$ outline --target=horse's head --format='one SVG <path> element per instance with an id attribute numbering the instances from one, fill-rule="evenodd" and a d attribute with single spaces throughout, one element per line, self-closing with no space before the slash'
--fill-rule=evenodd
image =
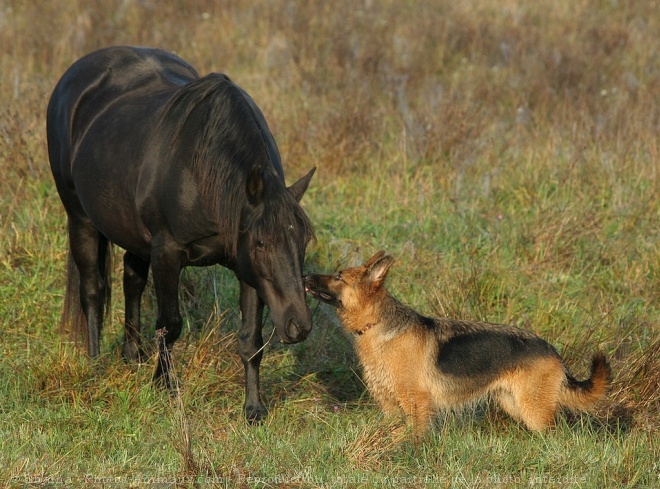
<path id="1" fill-rule="evenodd" d="M 256 289 L 260 298 L 268 307 L 277 332 L 283 342 L 288 343 L 300 342 L 308 336 L 312 326 L 311 313 L 307 305 L 303 280 L 303 264 L 306 247 L 313 235 L 313 229 L 299 202 L 307 188 L 315 168 L 287 189 L 282 188 L 280 177 L 275 173 L 263 173 L 260 167 L 255 167 L 248 178 L 247 187 L 248 202 L 243 213 L 238 242 L 236 272 L 239 279 Z"/>

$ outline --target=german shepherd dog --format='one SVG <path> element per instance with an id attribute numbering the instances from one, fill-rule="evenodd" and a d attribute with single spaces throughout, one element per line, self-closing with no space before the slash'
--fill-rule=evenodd
<path id="1" fill-rule="evenodd" d="M 361 266 L 347 269 L 331 275 L 310 274 L 304 277 L 306 292 L 315 298 L 336 307 L 338 316 L 344 328 L 355 335 L 355 345 L 368 389 L 387 415 L 403 410 L 417 438 L 426 433 L 435 412 L 459 407 L 490 395 L 510 415 L 531 430 L 541 430 L 553 425 L 559 406 L 574 411 L 585 411 L 605 395 L 610 385 L 611 369 L 604 355 L 600 352 L 593 356 L 590 379 L 577 381 L 567 369 L 558 353 L 549 343 L 532 333 L 512 326 L 423 316 L 390 295 L 383 284 L 394 259 L 381 250 Z"/>

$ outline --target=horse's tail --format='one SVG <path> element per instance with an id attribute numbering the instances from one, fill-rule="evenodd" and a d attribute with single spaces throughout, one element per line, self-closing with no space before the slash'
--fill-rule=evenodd
<path id="1" fill-rule="evenodd" d="M 559 402 L 563 406 L 576 411 L 587 411 L 595 402 L 604 397 L 609 389 L 612 375 L 611 368 L 604 354 L 600 353 L 596 353 L 593 357 L 592 361 L 590 378 L 582 381 L 578 381 L 567 372 L 566 381 L 561 393 Z"/>
<path id="2" fill-rule="evenodd" d="M 66 287 L 60 327 L 61 334 L 68 334 L 75 343 L 84 345 L 85 349 L 89 350 L 89 339 L 87 319 L 82 307 L 80 291 L 80 274 L 69 247 L 67 255 Z M 111 308 L 111 280 L 113 255 L 110 242 L 108 240 L 99 247 L 99 272 L 104 283 L 103 316 L 108 316 Z"/>

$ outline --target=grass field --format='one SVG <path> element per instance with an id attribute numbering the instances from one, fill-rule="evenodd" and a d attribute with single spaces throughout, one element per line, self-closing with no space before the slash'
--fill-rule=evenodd
<path id="1" fill-rule="evenodd" d="M 660 482 L 660 57 L 660 15 L 657 2 L 596 0 L 522 2 L 518 0 L 418 1 L 176 1 L 43 2 L 0 0 L 0 483 L 12 487 L 397 487 L 656 487 Z M 556 428 L 542 435 L 530 433 L 488 404 L 439 417 L 432 433 L 420 444 L 398 440 L 365 390 L 350 339 L 340 331 L 333 309 L 310 300 L 315 326 L 310 338 L 298 345 L 268 344 L 262 367 L 262 388 L 271 414 L 261 426 L 250 426 L 242 419 L 243 372 L 234 337 L 239 322 L 237 281 L 227 269 L 185 269 L 181 293 L 186 327 L 173 355 L 182 390 L 174 397 L 151 387 L 153 364 L 130 366 L 120 359 L 123 314 L 120 267 L 116 269 L 113 307 L 99 360 L 91 364 L 57 329 L 63 298 L 66 249 L 65 216 L 50 175 L 45 142 L 45 111 L 50 92 L 65 69 L 84 53 L 112 44 L 152 45 L 175 51 L 203 72 L 225 72 L 252 95 L 262 109 L 278 142 L 290 183 L 315 165 L 319 169 L 302 203 L 316 228 L 317 241 L 308 248 L 306 270 L 326 271 L 357 263 L 382 248 L 397 257 L 388 286 L 397 297 L 427 314 L 512 323 L 532 330 L 556 345 L 577 377 L 585 377 L 592 352 L 605 350 L 614 370 L 613 390 L 590 417 L 561 418 Z M 148 290 L 144 303 L 147 338 L 153 342 L 154 294 Z"/>

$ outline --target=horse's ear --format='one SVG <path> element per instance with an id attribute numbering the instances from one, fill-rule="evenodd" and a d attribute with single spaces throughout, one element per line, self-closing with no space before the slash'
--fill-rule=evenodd
<path id="1" fill-rule="evenodd" d="M 316 167 L 314 167 L 304 176 L 289 187 L 288 188 L 289 192 L 293 195 L 295 199 L 299 202 L 306 191 L 310 182 L 310 181 L 316 170 Z"/>
<path id="2" fill-rule="evenodd" d="M 251 170 L 246 183 L 246 191 L 250 204 L 255 205 L 261 202 L 264 188 L 264 183 L 262 169 L 260 165 L 254 165 Z"/>

